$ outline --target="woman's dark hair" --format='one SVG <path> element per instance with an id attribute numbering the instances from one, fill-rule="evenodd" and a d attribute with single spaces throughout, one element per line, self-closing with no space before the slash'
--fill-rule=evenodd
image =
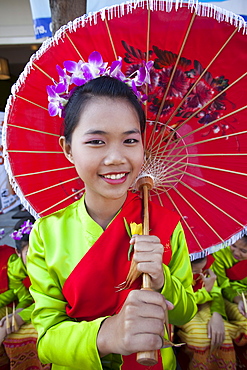
<path id="1" fill-rule="evenodd" d="M 22 238 L 19 240 L 15 240 L 16 248 L 19 253 L 21 253 L 23 249 L 29 242 L 29 234 L 23 234 Z M 33 225 L 35 221 L 35 219 L 34 217 L 30 215 L 30 216 L 21 219 L 15 224 L 14 229 L 15 230 L 19 230 L 24 223 L 24 222 L 29 220 Z"/>
<path id="2" fill-rule="evenodd" d="M 63 134 L 67 142 L 70 142 L 72 134 L 78 123 L 80 118 L 80 115 L 87 103 L 94 97 L 102 97 L 117 98 L 124 99 L 132 105 L 136 112 L 138 116 L 140 123 L 141 132 L 144 132 L 146 121 L 145 115 L 143 110 L 136 96 L 130 87 L 126 84 L 118 79 L 107 76 L 101 76 L 86 83 L 86 84 L 76 88 L 71 96 L 65 109 L 64 128 Z"/>
<path id="3" fill-rule="evenodd" d="M 191 263 L 196 264 L 198 264 L 206 260 L 207 260 L 207 256 L 206 256 L 199 258 L 192 261 L 191 262 Z"/>

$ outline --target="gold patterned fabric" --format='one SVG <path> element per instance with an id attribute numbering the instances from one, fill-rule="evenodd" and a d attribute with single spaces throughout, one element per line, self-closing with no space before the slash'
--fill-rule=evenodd
<path id="1" fill-rule="evenodd" d="M 7 272 L 10 290 L 7 292 L 12 292 L 7 297 L 5 293 L 0 294 L 0 304 L 8 304 L 8 313 L 12 313 L 12 303 L 14 300 L 16 304 L 16 308 L 22 308 L 23 310 L 17 313 L 26 323 L 21 326 L 17 333 L 13 333 L 8 335 L 0 346 L 0 370 L 49 370 L 51 365 L 42 365 L 38 357 L 36 345 L 37 341 L 37 333 L 30 321 L 31 314 L 34 307 L 32 297 L 26 287 L 22 284 L 22 280 L 27 277 L 27 270 L 21 259 L 15 253 L 8 259 L 8 268 Z M 0 308 L 0 319 L 6 315 L 6 306 Z"/>
<path id="2" fill-rule="evenodd" d="M 239 334 L 239 330 L 237 326 L 225 320 L 224 319 L 225 333 L 225 339 L 223 343 L 219 348 L 211 350 L 210 348 L 211 340 L 208 336 L 207 331 L 207 324 L 211 317 L 211 312 L 210 303 L 208 302 L 199 306 L 199 310 L 192 320 L 188 323 L 179 328 L 177 334 L 182 342 L 186 343 L 186 345 L 180 348 L 178 352 L 178 360 L 180 365 L 183 370 L 192 370 L 196 369 L 211 370 L 225 369 L 230 370 L 236 369 L 236 359 L 233 341 L 232 339 L 237 337 Z"/>
<path id="3" fill-rule="evenodd" d="M 247 321 L 245 317 L 240 313 L 238 309 L 237 304 L 230 302 L 226 299 L 225 302 L 226 312 L 230 323 L 233 324 L 238 327 L 238 333 L 234 339 L 234 345 L 237 359 L 238 367 L 239 369 L 243 370 L 247 369 Z"/>
<path id="4" fill-rule="evenodd" d="M 43 365 L 38 358 L 37 353 L 36 345 L 37 339 L 37 333 L 32 324 L 30 323 L 21 326 L 17 333 L 13 333 L 7 336 L 3 343 L 5 350 L 7 355 L 10 360 L 10 370 L 30 370 L 28 369 L 37 370 L 49 370 L 51 366 L 49 365 Z"/>
<path id="5" fill-rule="evenodd" d="M 3 344 L 1 344 L 0 347 L 0 370 L 9 370 L 10 366 L 10 362 L 8 357 L 5 351 Z M 5 311 L 6 313 L 5 307 L 1 307 L 3 308 L 0 308 L 0 319 L 2 319 L 5 315 Z"/>
<path id="6" fill-rule="evenodd" d="M 242 264 L 239 264 L 239 261 L 234 258 L 229 246 L 215 253 L 214 254 L 215 260 L 212 266 L 214 271 L 217 276 L 217 280 L 222 290 L 222 293 L 225 299 L 225 307 L 227 316 L 230 323 L 238 327 L 238 335 L 234 337 L 234 342 L 235 350 L 237 358 L 238 366 L 241 370 L 247 369 L 247 319 L 239 312 L 237 304 L 233 302 L 234 297 L 238 296 L 242 292 L 247 292 L 247 271 L 246 273 L 246 277 L 240 280 L 230 280 L 227 274 L 227 270 L 235 266 L 239 266 L 239 270 Z"/>

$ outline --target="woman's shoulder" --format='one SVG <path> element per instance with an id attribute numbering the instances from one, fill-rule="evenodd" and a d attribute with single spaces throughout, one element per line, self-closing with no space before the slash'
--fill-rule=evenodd
<path id="1" fill-rule="evenodd" d="M 228 259 L 226 260 L 232 259 L 232 254 L 230 250 L 230 246 L 227 246 L 221 249 L 216 252 L 213 253 L 213 256 L 215 260 L 223 260 Z"/>
<path id="2" fill-rule="evenodd" d="M 27 273 L 26 272 L 26 267 L 23 262 L 21 258 L 16 254 L 14 254 L 10 256 L 8 263 L 8 276 L 10 276 L 13 278 L 18 278 L 16 279 L 22 281 L 25 277 Z"/>
<path id="3" fill-rule="evenodd" d="M 80 199 L 72 203 L 68 206 L 57 211 L 48 215 L 38 218 L 35 223 L 34 227 L 39 227 L 42 225 L 50 224 L 54 225 L 54 221 L 56 223 L 60 221 L 61 223 L 66 222 L 67 219 L 75 214 L 78 207 L 82 199 Z"/>
<path id="4" fill-rule="evenodd" d="M 15 265 L 17 261 L 18 262 L 17 260 L 19 259 L 18 255 L 15 253 L 11 255 L 8 260 L 8 265 L 15 263 Z"/>

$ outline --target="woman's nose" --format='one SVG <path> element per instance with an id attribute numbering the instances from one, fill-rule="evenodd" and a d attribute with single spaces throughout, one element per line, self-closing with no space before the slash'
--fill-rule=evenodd
<path id="1" fill-rule="evenodd" d="M 115 146 L 109 150 L 108 151 L 104 159 L 104 163 L 106 166 L 111 165 L 116 165 L 123 164 L 127 161 L 126 160 L 125 156 L 122 150 Z"/>

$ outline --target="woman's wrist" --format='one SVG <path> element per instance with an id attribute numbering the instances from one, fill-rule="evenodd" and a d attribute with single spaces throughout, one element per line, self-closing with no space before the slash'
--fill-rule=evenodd
<path id="1" fill-rule="evenodd" d="M 101 358 L 107 355 L 112 352 L 108 349 L 109 339 L 109 338 L 107 334 L 108 331 L 109 321 L 110 318 L 106 318 L 106 319 L 102 321 L 101 325 L 98 332 L 97 341 L 96 341 L 99 354 L 100 358 Z"/>
<path id="2" fill-rule="evenodd" d="M 242 300 L 242 297 L 240 296 L 236 296 L 235 298 L 234 296 L 233 302 L 237 304 Z"/>
<path id="3" fill-rule="evenodd" d="M 21 317 L 20 315 L 15 313 L 15 317 L 16 321 L 18 327 L 21 327 L 25 322 Z"/>
<path id="4" fill-rule="evenodd" d="M 219 313 L 215 311 L 215 312 L 212 313 L 212 316 L 222 319 L 222 315 Z"/>

